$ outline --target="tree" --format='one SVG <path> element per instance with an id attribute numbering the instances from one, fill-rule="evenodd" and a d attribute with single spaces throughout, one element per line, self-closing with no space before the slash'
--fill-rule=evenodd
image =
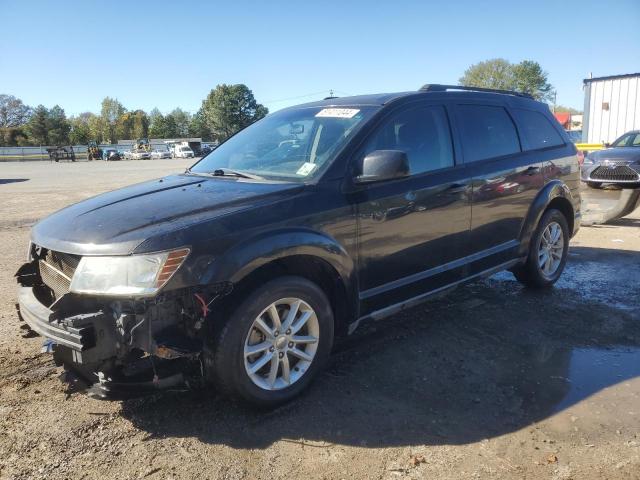
<path id="1" fill-rule="evenodd" d="M 47 133 L 49 141 L 52 145 L 63 145 L 69 143 L 69 135 L 71 128 L 71 126 L 66 117 L 64 110 L 60 106 L 56 105 L 48 112 L 46 124 L 48 132 Z"/>
<path id="2" fill-rule="evenodd" d="M 131 131 L 133 139 L 143 138 L 147 138 L 149 135 L 149 119 L 145 111 L 139 109 L 133 112 L 131 116 Z"/>
<path id="3" fill-rule="evenodd" d="M 35 109 L 26 127 L 26 130 L 31 143 L 35 145 L 48 145 L 49 141 L 48 132 L 48 110 L 42 105 L 38 105 Z"/>
<path id="4" fill-rule="evenodd" d="M 252 123 L 262 118 L 268 113 L 268 109 L 256 101 L 250 89 L 245 84 L 237 84 L 233 85 L 221 84 L 210 92 L 202 104 L 202 112 L 206 125 L 216 140 L 223 141 Z"/>
<path id="5" fill-rule="evenodd" d="M 90 139 L 99 143 L 102 143 L 104 139 L 103 137 L 103 133 L 105 129 L 102 117 L 97 115 L 91 114 L 91 116 L 87 118 L 87 122 L 89 129 L 90 135 Z"/>
<path id="6" fill-rule="evenodd" d="M 158 108 L 153 108 L 150 112 L 148 116 L 149 124 L 148 131 L 149 137 L 154 138 L 165 138 L 161 135 L 156 135 L 159 133 L 163 133 L 164 126 L 163 124 L 164 118 L 162 114 Z"/>
<path id="7" fill-rule="evenodd" d="M 178 137 L 176 121 L 174 116 L 168 113 L 164 118 L 165 138 L 173 138 Z"/>
<path id="8" fill-rule="evenodd" d="M 167 130 L 167 126 L 165 118 L 160 112 L 157 108 L 150 113 L 150 117 L 149 136 L 153 138 L 168 138 L 168 135 L 166 135 Z"/>
<path id="9" fill-rule="evenodd" d="M 124 114 L 126 110 L 120 102 L 116 99 L 108 97 L 105 97 L 101 104 L 101 114 L 100 114 L 103 131 L 101 136 L 102 140 L 106 140 L 110 143 L 117 143 L 116 128 L 119 118 Z"/>
<path id="10" fill-rule="evenodd" d="M 548 101 L 552 99 L 553 86 L 548 82 L 548 75 L 536 61 L 525 60 L 517 64 L 512 64 L 504 59 L 498 58 L 477 63 L 469 67 L 459 80 L 460 84 L 467 86 L 511 90 L 532 94 L 535 99 L 542 101 Z"/>
<path id="11" fill-rule="evenodd" d="M 69 134 L 69 142 L 74 145 L 85 144 L 92 140 L 96 140 L 96 138 L 93 134 L 91 124 L 96 122 L 97 116 L 90 112 L 85 112 L 76 117 L 71 117 L 69 121 L 71 126 L 71 130 Z"/>
<path id="12" fill-rule="evenodd" d="M 15 127 L 20 127 L 27 123 L 31 114 L 31 108 L 21 102 L 23 101 L 11 95 L 0 94 L 0 128 Z"/>
<path id="13" fill-rule="evenodd" d="M 179 108 L 175 108 L 168 116 L 173 118 L 168 122 L 173 123 L 174 127 L 173 137 L 182 138 L 188 137 L 189 133 L 189 127 L 191 120 L 191 115 Z"/>
<path id="14" fill-rule="evenodd" d="M 0 127 L 0 146 L 21 146 L 29 144 L 27 135 L 25 131 L 24 127 Z"/>
<path id="15" fill-rule="evenodd" d="M 543 101 L 551 101 L 553 98 L 553 87 L 548 81 L 548 75 L 536 61 L 525 60 L 513 66 L 514 82 L 514 90 L 531 94 L 536 100 Z"/>
<path id="16" fill-rule="evenodd" d="M 196 114 L 192 116 L 191 121 L 189 125 L 189 136 L 194 137 L 199 137 L 208 142 L 211 138 L 211 132 L 207 127 L 205 118 L 203 112 L 202 107 Z"/>
<path id="17" fill-rule="evenodd" d="M 508 90 L 513 88 L 515 84 L 513 65 L 504 59 L 498 58 L 487 60 L 470 66 L 459 80 L 460 84 L 466 86 L 472 86 L 485 88 L 504 89 Z"/>
<path id="18" fill-rule="evenodd" d="M 110 143 L 116 143 L 118 139 L 133 139 L 132 131 L 132 127 L 133 123 L 132 114 L 128 112 L 125 112 L 120 115 L 116 121 L 115 128 L 115 134 L 113 138 Z"/>

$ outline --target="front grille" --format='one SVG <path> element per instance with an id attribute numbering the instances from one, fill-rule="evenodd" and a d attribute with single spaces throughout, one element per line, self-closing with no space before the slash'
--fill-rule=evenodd
<path id="1" fill-rule="evenodd" d="M 590 178 L 594 180 L 599 180 L 613 182 L 631 182 L 640 181 L 640 174 L 628 166 L 624 165 L 618 165 L 612 168 L 602 166 L 598 167 L 591 172 Z"/>
<path id="2" fill-rule="evenodd" d="M 71 280 L 78 265 L 81 257 L 64 253 L 52 251 L 48 250 L 43 260 L 39 260 L 39 270 L 42 281 L 52 292 L 54 298 L 57 299 L 69 292 Z"/>

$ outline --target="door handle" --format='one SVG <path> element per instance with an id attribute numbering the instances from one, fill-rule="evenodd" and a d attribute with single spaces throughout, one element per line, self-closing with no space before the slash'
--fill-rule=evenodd
<path id="1" fill-rule="evenodd" d="M 540 173 L 540 167 L 529 166 L 525 171 L 525 174 L 529 176 L 532 176 Z"/>

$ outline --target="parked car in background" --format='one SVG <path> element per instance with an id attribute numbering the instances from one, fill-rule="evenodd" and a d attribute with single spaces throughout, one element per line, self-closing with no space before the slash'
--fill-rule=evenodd
<path id="1" fill-rule="evenodd" d="M 138 160 L 146 160 L 151 159 L 151 152 L 145 151 L 133 151 L 130 153 L 131 159 Z"/>
<path id="2" fill-rule="evenodd" d="M 569 138 L 574 144 L 577 143 L 581 143 L 582 141 L 582 130 L 567 130 L 566 133 Z"/>
<path id="3" fill-rule="evenodd" d="M 605 184 L 614 184 L 619 186 L 635 188 L 640 186 L 640 131 L 631 131 L 622 135 L 611 144 L 607 144 L 605 149 L 588 153 L 584 159 L 581 171 L 581 179 L 593 188 L 598 188 Z"/>
<path id="4" fill-rule="evenodd" d="M 156 159 L 160 159 L 171 158 L 171 152 L 167 149 L 156 149 L 151 152 L 151 158 Z"/>
<path id="5" fill-rule="evenodd" d="M 507 269 L 530 288 L 550 288 L 563 273 L 570 240 L 580 226 L 580 176 L 575 147 L 545 105 L 522 93 L 428 84 L 418 91 L 329 99 L 280 110 L 242 130 L 184 172 L 100 195 L 47 216 L 32 228 L 28 261 L 18 271 L 20 313 L 32 329 L 55 342 L 54 359 L 92 385 L 90 393 L 100 399 L 209 381 L 223 392 L 262 407 L 273 407 L 298 395 L 326 365 L 336 336 L 350 334 L 363 322 L 385 318 L 459 285 Z"/>
<path id="6" fill-rule="evenodd" d="M 114 161 L 121 160 L 122 158 L 119 153 L 118 150 L 114 149 L 104 149 L 102 155 L 102 159 L 106 161 Z"/>
<path id="7" fill-rule="evenodd" d="M 186 146 L 177 146 L 174 150 L 174 157 L 177 158 L 194 158 L 195 156 L 194 152 L 193 151 L 190 147 Z"/>
<path id="8" fill-rule="evenodd" d="M 203 145 L 200 151 L 200 156 L 205 156 L 212 152 L 213 150 L 213 149 L 207 145 Z"/>

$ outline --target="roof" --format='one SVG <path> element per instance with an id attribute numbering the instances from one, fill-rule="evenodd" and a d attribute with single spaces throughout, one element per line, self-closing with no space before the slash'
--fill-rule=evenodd
<path id="1" fill-rule="evenodd" d="M 381 106 L 397 99 L 410 97 L 443 96 L 447 97 L 454 96 L 464 98 L 477 98 L 477 96 L 485 96 L 489 97 L 502 96 L 508 96 L 516 100 L 536 102 L 527 96 L 514 94 L 510 95 L 508 92 L 502 93 L 497 91 L 467 90 L 455 90 L 451 91 L 439 90 L 417 90 L 415 91 L 409 91 L 393 93 L 383 93 L 342 97 L 334 97 L 289 107 L 287 108 L 312 107 L 349 106 Z"/>
<path id="2" fill-rule="evenodd" d="M 402 97 L 414 95 L 418 92 L 415 91 L 408 91 L 410 92 L 388 93 L 384 93 L 363 95 L 343 97 L 333 97 L 318 101 L 297 105 L 295 107 L 338 106 L 345 105 L 354 106 L 380 106 L 392 100 Z"/>
<path id="3" fill-rule="evenodd" d="M 583 83 L 586 84 L 597 81 L 612 80 L 628 78 L 640 77 L 640 73 L 632 73 L 630 74 L 625 74 L 606 76 L 600 77 L 588 78 L 583 80 Z"/>

